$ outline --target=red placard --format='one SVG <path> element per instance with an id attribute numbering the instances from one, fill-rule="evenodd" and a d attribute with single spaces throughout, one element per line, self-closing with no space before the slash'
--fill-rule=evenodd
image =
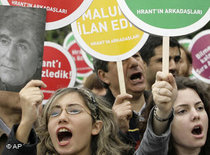
<path id="1" fill-rule="evenodd" d="M 76 65 L 78 75 L 79 74 L 85 74 L 91 72 L 92 70 L 87 64 L 84 59 L 81 52 L 82 52 L 82 50 L 76 42 L 77 41 L 74 41 L 70 43 L 67 49 L 68 49 L 69 52 L 72 56 L 74 60 Z"/>
<path id="2" fill-rule="evenodd" d="M 63 47 L 55 43 L 49 42 L 45 42 L 44 51 L 42 73 L 42 79 L 45 84 L 46 82 L 47 87 L 43 88 L 44 96 L 44 100 L 47 100 L 55 90 L 62 88 L 69 87 L 73 87 L 76 79 L 76 67 L 72 57 L 71 56 Z"/>
<path id="3" fill-rule="evenodd" d="M 90 5 L 92 1 L 93 0 L 52 0 L 27 0 L 0 0 L 1 1 L 3 5 L 8 5 L 25 7 L 44 8 L 47 10 L 46 29 L 47 30 L 57 29 L 65 26 L 71 23 L 78 18 L 87 10 Z"/>

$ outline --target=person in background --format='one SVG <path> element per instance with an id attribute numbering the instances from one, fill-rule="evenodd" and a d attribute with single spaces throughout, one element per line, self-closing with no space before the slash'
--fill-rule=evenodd
<path id="1" fill-rule="evenodd" d="M 28 82 L 32 79 L 41 79 L 42 63 L 43 50 L 44 40 L 45 27 L 46 15 L 46 10 L 38 8 L 31 8 L 11 6 L 0 6 L 0 90 L 13 91 L 19 92 L 25 85 Z"/>
<path id="2" fill-rule="evenodd" d="M 44 155 L 47 154 L 68 154 L 103 155 L 125 155 L 129 154 L 133 154 L 132 148 L 126 144 L 123 143 L 118 137 L 118 128 L 111 110 L 107 106 L 106 101 L 87 90 L 82 88 L 62 88 L 64 89 L 57 90 L 45 105 L 40 120 L 40 126 L 37 130 L 40 139 L 40 143 L 38 149 L 38 154 Z M 36 148 L 38 141 L 38 139 L 33 128 L 33 123 L 37 120 L 39 107 L 43 98 L 43 94 L 40 88 L 46 86 L 42 81 L 34 80 L 28 83 L 20 92 L 20 104 L 22 108 L 22 118 L 20 124 L 14 126 L 10 134 L 9 139 L 2 155 L 14 154 L 12 155 L 22 154 L 20 155 L 37 154 Z M 20 146 L 17 150 L 14 146 Z"/>
<path id="3" fill-rule="evenodd" d="M 89 89 L 94 93 L 98 95 L 103 96 L 106 94 L 106 90 L 101 82 L 97 77 L 96 73 L 94 73 L 90 74 L 87 78 L 85 78 L 83 85 L 84 87 Z"/>
<path id="4" fill-rule="evenodd" d="M 145 91 L 146 84 L 145 69 L 145 65 L 141 57 L 139 51 L 128 59 L 122 60 L 125 83 L 126 90 L 126 94 L 120 94 L 119 83 L 117 71 L 117 66 L 116 62 L 103 61 L 95 58 L 93 60 L 94 69 L 99 79 L 104 85 L 107 90 L 106 95 L 103 97 L 109 102 L 109 106 L 112 110 L 117 120 L 118 125 L 120 129 L 121 137 L 123 141 L 130 145 L 135 147 L 137 149 L 140 143 L 146 128 L 147 119 L 149 114 L 149 112 L 153 105 L 147 104 L 152 102 L 148 101 L 151 100 L 149 92 Z"/>
<path id="5" fill-rule="evenodd" d="M 8 136 L 10 132 L 13 125 L 19 123 L 21 118 L 21 108 L 19 104 L 18 105 L 19 100 L 19 96 L 17 92 L 0 91 L 0 154 L 1 154 L 8 138 Z"/>
<path id="6" fill-rule="evenodd" d="M 143 60 L 146 64 L 146 79 L 147 85 L 146 90 L 151 90 L 151 88 L 155 81 L 157 71 L 162 71 L 162 37 L 158 36 L 150 35 L 148 39 L 144 45 L 139 51 Z M 181 56 L 180 49 L 180 45 L 176 39 L 171 37 L 170 36 L 170 40 L 169 57 L 169 72 L 176 76 L 178 75 L 180 67 L 179 63 L 180 63 Z"/>
<path id="7" fill-rule="evenodd" d="M 181 56 L 179 71 L 178 75 L 180 76 L 184 76 L 187 77 L 192 76 L 192 57 L 190 52 L 186 50 L 183 46 L 180 46 Z"/>

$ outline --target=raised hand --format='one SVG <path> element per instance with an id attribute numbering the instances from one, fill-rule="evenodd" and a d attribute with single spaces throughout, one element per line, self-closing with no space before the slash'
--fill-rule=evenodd
<path id="1" fill-rule="evenodd" d="M 127 132 L 129 128 L 129 123 L 130 119 L 132 116 L 132 109 L 130 101 L 127 101 L 132 98 L 132 96 L 128 94 L 121 94 L 117 96 L 115 100 L 114 104 L 112 108 L 113 113 L 116 119 L 120 129 L 122 130 L 120 131 Z"/>
<path id="2" fill-rule="evenodd" d="M 157 109 L 158 114 L 164 118 L 164 117 L 166 118 L 170 113 L 172 109 L 174 101 L 175 101 L 177 94 L 177 88 L 175 80 L 172 74 L 171 73 L 167 74 L 167 75 L 162 72 L 157 72 L 156 77 L 156 82 L 153 84 L 152 89 L 153 99 L 158 109 Z"/>
<path id="3" fill-rule="evenodd" d="M 22 111 L 22 115 L 20 124 L 18 127 L 16 134 L 16 138 L 20 141 L 24 143 L 27 143 L 29 135 L 30 132 L 34 122 L 36 121 L 39 114 L 39 107 L 41 104 L 44 96 L 40 88 L 42 87 L 46 87 L 46 84 L 39 80 L 31 80 L 19 93 L 20 103 Z"/>

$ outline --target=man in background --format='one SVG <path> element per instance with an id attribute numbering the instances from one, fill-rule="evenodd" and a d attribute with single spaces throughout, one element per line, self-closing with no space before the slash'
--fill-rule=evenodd
<path id="1" fill-rule="evenodd" d="M 120 130 L 121 136 L 124 142 L 138 148 L 138 147 L 143 136 L 144 132 L 146 128 L 147 115 L 150 108 L 148 102 L 151 93 L 145 91 L 146 84 L 145 69 L 145 65 L 141 57 L 139 51 L 137 53 L 123 61 L 122 60 L 126 92 L 126 94 L 120 94 L 118 75 L 117 70 L 117 66 L 116 62 L 112 62 L 104 61 L 94 58 L 93 61 L 94 69 L 99 79 L 103 82 L 104 86 L 107 90 L 106 94 L 104 97 L 110 104 L 110 108 L 112 108 L 113 113 L 118 123 Z"/>
<path id="2" fill-rule="evenodd" d="M 156 78 L 156 74 L 158 71 L 162 71 L 162 37 L 150 35 L 144 46 L 140 49 L 140 53 L 142 58 L 146 64 L 146 81 L 147 83 L 146 90 L 151 90 L 151 88 L 154 83 Z M 170 36 L 169 58 L 169 72 L 173 74 L 173 76 L 177 76 L 179 71 L 180 65 L 181 54 L 180 51 L 180 45 L 176 39 L 171 37 Z"/>

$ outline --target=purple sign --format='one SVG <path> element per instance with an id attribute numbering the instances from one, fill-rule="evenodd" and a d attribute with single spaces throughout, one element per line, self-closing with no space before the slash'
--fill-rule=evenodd
<path id="1" fill-rule="evenodd" d="M 194 76 L 203 81 L 207 83 L 210 83 L 210 30 L 206 30 L 199 33 L 193 38 L 191 43 L 189 46 L 190 51 L 191 51 L 193 62 L 193 68 L 192 72 Z"/>

